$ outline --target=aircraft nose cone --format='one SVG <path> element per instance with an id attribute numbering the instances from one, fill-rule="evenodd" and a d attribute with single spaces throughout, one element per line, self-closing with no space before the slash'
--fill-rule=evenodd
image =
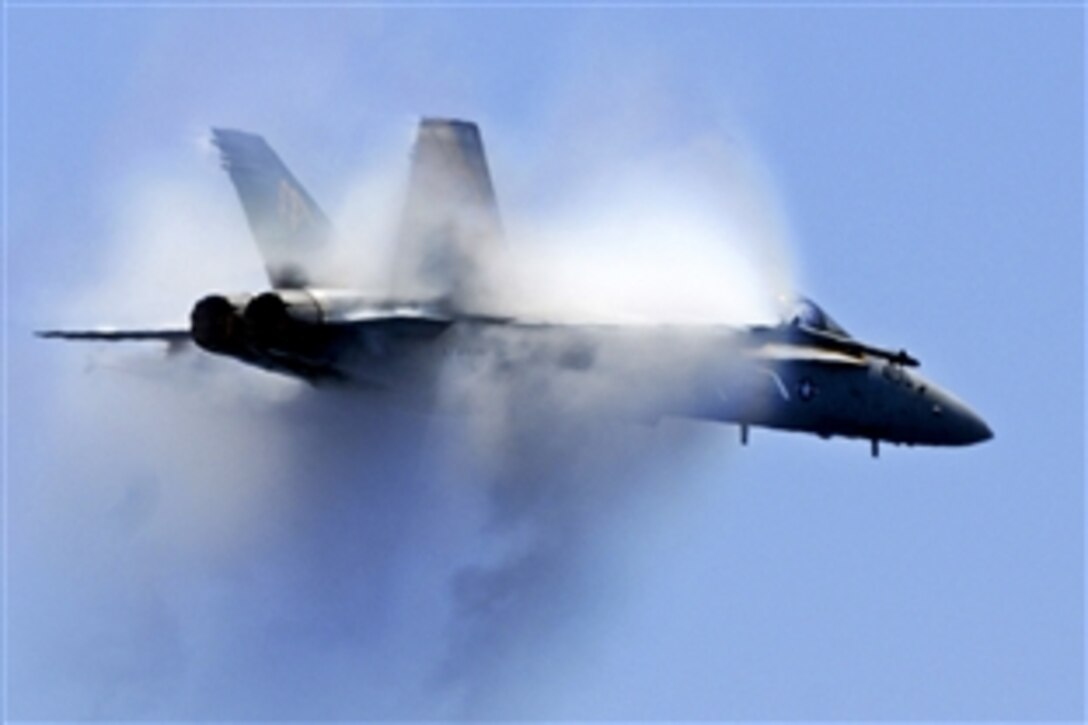
<path id="1" fill-rule="evenodd" d="M 915 378 L 917 385 L 915 390 L 921 392 L 920 400 L 924 406 L 919 426 L 922 432 L 917 441 L 935 445 L 962 446 L 980 443 L 993 438 L 994 433 L 984 419 L 969 406 L 950 392 L 929 381 Z"/>
<path id="2" fill-rule="evenodd" d="M 993 432 L 984 419 L 964 403 L 954 400 L 947 400 L 945 404 L 947 417 L 949 422 L 948 429 L 953 442 L 960 445 L 969 445 L 983 442 L 993 438 Z"/>
<path id="3" fill-rule="evenodd" d="M 993 438 L 993 432 L 986 422 L 977 414 L 972 411 L 968 410 L 964 420 L 962 424 L 964 441 L 969 444 L 984 442 Z"/>

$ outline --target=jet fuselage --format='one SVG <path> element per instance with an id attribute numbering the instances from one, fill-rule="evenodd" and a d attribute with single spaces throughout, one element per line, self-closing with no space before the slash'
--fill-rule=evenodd
<path id="1" fill-rule="evenodd" d="M 485 408 L 499 395 L 516 405 L 540 401 L 576 412 L 607 412 L 649 422 L 670 415 L 740 424 L 747 441 L 747 425 L 871 440 L 878 441 L 912 445 L 966 445 L 992 437 L 986 423 L 965 404 L 909 368 L 918 363 L 904 352 L 891 353 L 825 330 L 811 329 L 796 321 L 772 327 L 737 328 L 718 325 L 669 325 L 563 324 L 445 313 L 433 307 L 388 304 L 384 316 L 353 325 L 352 305 L 328 291 L 287 290 L 250 297 L 209 296 L 195 306 L 192 317 L 192 338 L 206 350 L 323 385 L 370 388 L 396 404 L 414 408 L 469 411 Z M 371 316 L 382 311 L 360 300 Z M 322 312 L 321 301 L 333 312 Z"/>
<path id="2" fill-rule="evenodd" d="M 503 228 L 479 130 L 473 122 L 425 117 L 420 123 L 413 151 L 402 222 L 397 233 L 389 289 L 369 298 L 358 290 L 337 288 L 343 270 L 335 269 L 334 229 L 324 213 L 262 136 L 237 130 L 212 129 L 212 139 L 241 201 L 245 217 L 264 259 L 271 289 L 258 294 L 208 295 L 194 306 L 188 324 L 154 329 L 47 330 L 39 334 L 51 338 L 112 341 L 160 341 L 176 347 L 192 341 L 208 352 L 324 386 L 350 386 L 372 391 L 396 404 L 422 409 L 480 411 L 498 405 L 546 404 L 576 414 L 607 413 L 648 421 L 676 415 L 739 424 L 745 443 L 751 426 L 869 439 L 875 456 L 879 441 L 908 444 L 961 445 L 987 440 L 992 434 L 984 422 L 963 403 L 912 371 L 919 363 L 904 351 L 891 351 L 856 340 L 812 301 L 800 299 L 779 325 L 738 327 L 720 325 L 606 324 L 510 312 L 494 295 L 495 258 L 502 253 Z"/>

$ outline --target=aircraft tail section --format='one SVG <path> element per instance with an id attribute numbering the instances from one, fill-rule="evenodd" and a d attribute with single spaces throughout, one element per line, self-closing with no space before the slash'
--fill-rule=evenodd
<path id="1" fill-rule="evenodd" d="M 485 264 L 493 259 L 501 246 L 502 228 L 495 195 L 479 130 L 475 123 L 448 119 L 425 118 L 420 123 L 413 151 L 405 208 L 397 241 L 393 285 L 395 294 L 405 297 L 443 300 L 458 308 L 470 308 L 481 295 L 485 282 Z"/>
<path id="2" fill-rule="evenodd" d="M 222 164 L 229 174 L 243 207 L 250 227 L 264 258 L 270 282 L 277 288 L 296 288 L 318 283 L 313 277 L 315 256 L 328 242 L 331 235 L 331 224 L 326 216 L 269 145 L 261 136 L 236 130 L 212 129 L 212 141 L 220 151 Z"/>

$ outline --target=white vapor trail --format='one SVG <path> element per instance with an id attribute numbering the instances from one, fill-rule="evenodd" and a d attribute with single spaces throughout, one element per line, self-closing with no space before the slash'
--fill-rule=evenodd
<path id="1" fill-rule="evenodd" d="M 13 608 L 23 626 L 13 633 L 15 712 L 51 718 L 174 718 L 633 717 L 622 701 L 589 697 L 596 686 L 615 694 L 614 673 L 571 675 L 570 662 L 611 662 L 618 637 L 600 635 L 616 611 L 638 611 L 644 586 L 630 554 L 659 532 L 685 526 L 703 482 L 696 465 L 706 446 L 725 440 L 708 425 L 668 422 L 653 426 L 608 419 L 606 402 L 616 391 L 569 391 L 558 374 L 543 373 L 525 388 L 501 383 L 487 369 L 447 368 L 443 384 L 476 397 L 485 410 L 469 418 L 397 410 L 364 393 L 313 388 L 194 351 L 170 357 L 141 347 L 41 346 L 40 354 L 59 357 L 61 374 L 43 414 L 53 423 L 42 441 L 41 477 L 16 538 L 36 556 L 14 568 Z M 499 300 L 510 308 L 576 320 L 737 321 L 767 318 L 791 284 L 784 230 L 750 154 L 702 138 L 639 163 L 588 170 L 555 207 L 507 209 L 510 255 L 496 275 Z M 183 320 L 192 302 L 207 292 L 251 290 L 260 285 L 258 256 L 239 239 L 240 216 L 206 167 L 191 179 L 154 180 L 121 212 L 103 279 L 65 301 L 60 322 Z M 345 241 L 376 251 L 392 224 L 374 213 L 373 199 L 394 199 L 402 174 L 384 172 L 362 179 L 338 211 Z M 379 285 L 383 252 L 357 256 L 366 284 Z"/>

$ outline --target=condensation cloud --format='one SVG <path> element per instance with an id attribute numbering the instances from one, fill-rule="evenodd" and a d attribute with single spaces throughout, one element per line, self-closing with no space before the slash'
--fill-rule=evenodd
<path id="1" fill-rule="evenodd" d="M 444 393 L 472 397 L 472 416 L 402 411 L 361 392 L 309 387 L 192 350 L 172 355 L 142 347 L 51 347 L 64 366 L 47 414 L 56 423 L 42 446 L 56 453 L 37 494 L 25 544 L 38 550 L 32 579 L 15 592 L 16 603 L 45 605 L 22 613 L 14 651 L 32 652 L 14 672 L 17 711 L 53 717 L 371 717 L 629 715 L 622 702 L 585 700 L 594 683 L 564 681 L 565 661 L 601 657 L 595 634 L 615 608 L 637 607 L 638 597 L 623 574 L 624 552 L 653 530 L 684 525 L 683 502 L 698 484 L 690 469 L 708 435 L 693 423 L 645 424 L 613 416 L 619 398 L 640 392 L 582 383 L 557 368 L 532 365 L 543 343 L 527 332 L 523 349 L 503 349 L 505 364 L 533 367 L 531 375 L 498 376 L 491 359 L 441 370 Z M 498 299 L 511 307 L 567 319 L 719 320 L 763 312 L 783 280 L 780 268 L 760 262 L 759 228 L 715 204 L 713 184 L 702 197 L 687 191 L 706 181 L 651 158 L 630 183 L 577 200 L 543 222 L 508 214 L 510 256 L 502 262 Z M 208 189 L 226 192 L 199 161 L 193 179 L 153 179 L 134 204 L 119 210 L 109 274 L 65 302 L 64 319 L 114 310 L 160 322 L 173 309 L 176 320 L 201 293 L 251 283 L 257 261 Z M 389 200 L 402 177 L 383 170 L 360 185 Z M 374 230 L 344 228 L 343 237 L 365 246 Z M 713 173 L 721 157 L 681 163 Z M 656 193 L 654 179 L 667 179 L 674 192 Z M 666 508 L 648 505 L 663 496 L 673 500 Z M 374 229 L 389 228 L 366 210 Z M 200 233 L 184 220 L 201 218 Z"/>
<path id="2" fill-rule="evenodd" d="M 365 392 L 313 388 L 191 350 L 173 354 L 140 346 L 39 346 L 57 376 L 43 402 L 34 487 L 17 494 L 14 540 L 27 555 L 12 561 L 12 715 L 51 718 L 159 718 L 638 717 L 623 689 L 649 675 L 629 672 L 624 647 L 650 651 L 672 625 L 649 590 L 670 584 L 638 569 L 642 561 L 662 555 L 649 544 L 689 525 L 706 483 L 698 470 L 709 446 L 723 447 L 730 438 L 711 426 L 676 421 L 642 422 L 612 413 L 636 391 L 581 384 L 545 364 L 528 376 L 499 377 L 492 362 L 448 366 L 440 372 L 443 395 L 471 399 L 473 415 L 400 410 Z M 536 130 L 539 146 L 564 139 L 571 157 L 546 163 L 524 145 L 502 146 L 517 135 L 492 116 L 480 119 L 504 216 L 506 254 L 491 267 L 495 304 L 517 313 L 563 321 L 726 322 L 765 320 L 792 284 L 787 229 L 755 150 L 732 128 L 709 125 L 662 143 L 644 144 L 646 116 L 617 113 L 572 139 L 579 90 L 556 112 L 555 127 Z M 110 233 L 92 256 L 100 273 L 45 312 L 52 325 L 184 323 L 192 303 L 206 293 L 260 289 L 262 267 L 232 196 L 210 157 L 189 145 L 168 171 L 119 180 Z M 373 160 L 335 199 L 321 199 L 340 231 L 335 263 L 367 290 L 385 286 L 406 173 L 407 137 L 403 150 Z M 313 134 L 280 118 L 268 139 Z M 602 128 L 610 124 L 614 142 L 593 151 Z M 284 155 L 306 184 L 306 160 Z M 658 632 L 631 624 L 657 620 Z"/>

